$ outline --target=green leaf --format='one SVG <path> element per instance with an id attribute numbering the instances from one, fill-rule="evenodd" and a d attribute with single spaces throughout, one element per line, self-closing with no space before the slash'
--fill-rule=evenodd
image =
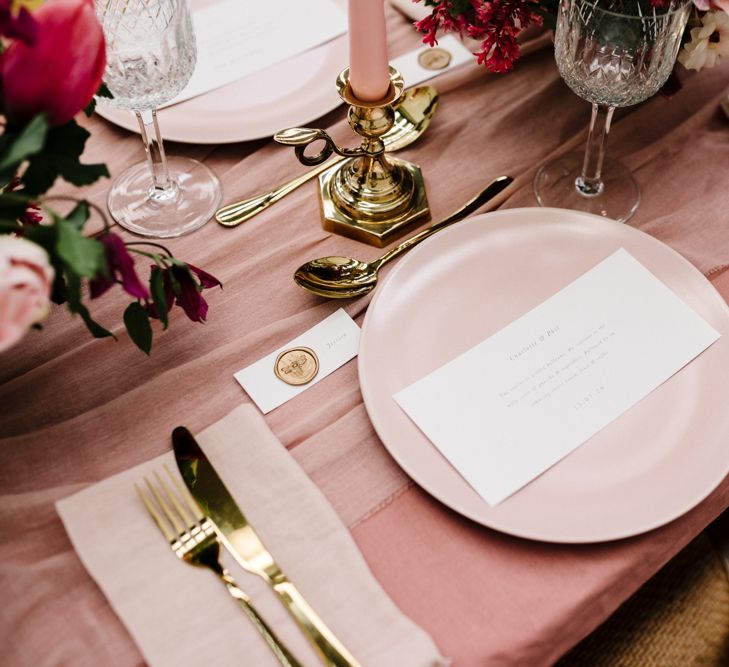
<path id="1" fill-rule="evenodd" d="M 46 160 L 40 157 L 37 159 L 31 159 L 27 168 L 22 177 L 25 190 L 31 194 L 36 196 L 47 192 L 52 186 L 59 175 L 58 169 L 56 169 L 52 159 Z"/>
<path id="2" fill-rule="evenodd" d="M 179 282 L 171 270 L 168 274 L 169 279 L 171 288 L 173 292 L 174 296 L 179 297 L 181 294 L 181 286 Z"/>
<path id="3" fill-rule="evenodd" d="M 24 232 L 24 237 L 29 240 L 43 247 L 52 259 L 57 258 L 56 246 L 58 235 L 58 229 L 56 225 L 40 225 L 26 228 Z"/>
<path id="4" fill-rule="evenodd" d="M 84 107 L 83 112 L 87 117 L 91 117 L 95 111 L 96 105 L 96 98 L 92 97 L 88 104 Z"/>
<path id="5" fill-rule="evenodd" d="M 89 117 L 92 115 L 96 108 L 97 98 L 113 98 L 112 94 L 104 82 L 102 82 L 94 96 L 89 103 L 83 110 L 86 116 Z"/>
<path id="6" fill-rule="evenodd" d="M 79 314 L 93 337 L 97 338 L 112 337 L 116 340 L 116 336 L 94 320 L 91 316 L 87 308 L 81 301 L 81 279 L 71 271 L 66 271 L 66 294 L 68 305 L 70 312 Z"/>
<path id="7" fill-rule="evenodd" d="M 30 157 L 28 167 L 21 177 L 26 193 L 31 196 L 36 196 L 45 192 L 51 187 L 57 178 L 61 177 L 72 184 L 80 186 L 91 184 L 103 176 L 110 176 L 105 164 L 83 164 L 79 161 L 90 133 L 72 120 L 67 123 L 49 130 L 44 149 L 41 153 Z"/>
<path id="8" fill-rule="evenodd" d="M 12 181 L 16 174 L 15 170 L 10 169 L 0 173 L 0 190 L 5 190 L 10 183 Z M 0 155 L 2 152 L 2 148 L 0 145 Z M 1 142 L 1 136 L 0 139 Z"/>
<path id="9" fill-rule="evenodd" d="M 6 234 L 21 229 L 21 225 L 19 223 L 16 218 L 6 218 L 0 217 L 0 234 Z"/>
<path id="10" fill-rule="evenodd" d="M 0 217 L 12 219 L 20 217 L 26 210 L 31 200 L 29 197 L 21 193 L 11 192 L 0 193 Z"/>
<path id="11" fill-rule="evenodd" d="M 116 336 L 111 332 L 96 322 L 91 316 L 88 310 L 84 304 L 80 303 L 77 306 L 76 310 L 83 320 L 88 329 L 94 338 L 100 338 L 111 337 L 116 340 Z"/>
<path id="12" fill-rule="evenodd" d="M 87 140 L 90 136 L 90 132 L 79 125 L 73 119 L 62 125 L 58 126 L 51 129 L 48 134 L 47 149 L 55 153 L 78 157 L 82 154 Z"/>
<path id="13" fill-rule="evenodd" d="M 129 304 L 124 313 L 123 318 L 131 339 L 142 351 L 149 355 L 152 343 L 152 331 L 147 313 L 144 308 L 140 303 L 135 301 Z"/>
<path id="14" fill-rule="evenodd" d="M 82 277 L 93 278 L 103 266 L 104 260 L 104 249 L 102 243 L 94 239 L 85 237 L 72 222 L 62 218 L 56 218 L 56 225 L 58 229 L 58 237 L 56 247 L 57 253 L 73 272 Z"/>
<path id="15" fill-rule="evenodd" d="M 63 272 L 65 279 L 64 285 L 65 289 L 64 295 L 70 312 L 73 313 L 78 313 L 81 305 L 81 278 L 71 271 L 64 267 Z"/>
<path id="16" fill-rule="evenodd" d="M 97 97 L 112 99 L 115 97 L 111 92 L 103 80 L 96 94 Z"/>
<path id="17" fill-rule="evenodd" d="M 456 18 L 471 9 L 472 7 L 470 0 L 451 0 L 448 6 L 448 12 L 452 18 Z"/>
<path id="18" fill-rule="evenodd" d="M 66 220 L 76 227 L 77 230 L 81 231 L 89 217 L 89 205 L 85 200 L 81 200 L 68 215 L 64 216 Z"/>
<path id="19" fill-rule="evenodd" d="M 57 304 L 61 304 L 67 301 L 68 286 L 64 275 L 66 271 L 66 266 L 64 262 L 57 252 L 58 234 L 58 224 L 52 225 L 41 225 L 29 227 L 25 227 L 23 233 L 25 238 L 39 245 L 46 250 L 49 256 L 55 272 L 54 282 L 51 294 L 52 301 Z"/>
<path id="20" fill-rule="evenodd" d="M 163 275 L 161 270 L 158 269 L 151 272 L 150 283 L 150 290 L 155 308 L 165 331 L 168 327 L 168 306 L 164 286 Z"/>
<path id="21" fill-rule="evenodd" d="M 16 168 L 27 158 L 38 153 L 43 149 L 49 129 L 45 115 L 36 115 L 14 138 L 8 135 L 9 146 L 3 146 L 2 155 L 0 159 L 0 171 L 11 170 Z"/>
<path id="22" fill-rule="evenodd" d="M 105 164 L 100 163 L 92 164 L 84 164 L 69 158 L 60 158 L 55 161 L 60 175 L 63 179 L 72 184 L 78 186 L 90 185 L 103 177 L 109 177 L 110 174 Z"/>

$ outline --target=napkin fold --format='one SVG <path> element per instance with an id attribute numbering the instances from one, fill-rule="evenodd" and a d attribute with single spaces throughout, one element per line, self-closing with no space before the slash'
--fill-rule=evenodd
<path id="1" fill-rule="evenodd" d="M 364 667 L 427 667 L 447 664 L 428 635 L 399 611 L 373 576 L 351 536 L 323 495 L 271 432 L 253 405 L 242 405 L 198 435 L 198 441 L 230 491 L 284 571 L 326 623 Z M 178 561 L 134 491 L 133 484 L 166 464 L 177 475 L 174 456 L 171 452 L 98 483 L 57 503 L 57 509 L 80 559 L 131 634 L 150 667 L 182 667 L 189 665 L 274 667 L 279 664 L 253 626 L 213 573 Z M 321 664 L 301 631 L 266 583 L 241 569 L 226 552 L 220 550 L 225 565 L 282 641 L 307 667 Z"/>

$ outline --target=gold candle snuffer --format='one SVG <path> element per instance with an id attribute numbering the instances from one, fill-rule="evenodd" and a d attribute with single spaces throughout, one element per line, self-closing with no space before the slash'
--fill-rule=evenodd
<path id="1" fill-rule="evenodd" d="M 381 101 L 365 102 L 355 98 L 349 83 L 349 69 L 345 69 L 337 79 L 338 92 L 343 101 L 349 105 L 348 120 L 353 130 L 363 138 L 361 146 L 355 149 L 338 146 L 325 130 L 310 128 L 290 128 L 277 133 L 274 138 L 277 142 L 294 147 L 296 156 L 303 165 L 310 166 L 320 165 L 334 153 L 346 159 L 319 175 L 319 189 L 323 229 L 382 248 L 406 230 L 414 221 L 430 218 L 430 213 L 420 166 L 385 154 L 385 145 L 381 138 L 393 127 L 395 120 L 394 106 L 401 99 L 404 89 L 402 76 L 395 68 L 389 67 L 390 85 L 388 93 Z M 304 153 L 310 144 L 323 140 L 326 144 L 318 154 L 308 156 Z"/>

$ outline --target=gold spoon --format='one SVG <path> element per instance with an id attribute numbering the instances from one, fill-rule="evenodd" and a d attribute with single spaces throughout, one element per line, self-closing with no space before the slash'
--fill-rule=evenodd
<path id="1" fill-rule="evenodd" d="M 438 105 L 438 94 L 435 88 L 427 85 L 413 88 L 405 92 L 401 101 L 395 109 L 395 124 L 382 138 L 388 152 L 399 150 L 409 145 L 421 136 L 429 125 Z M 216 212 L 215 218 L 221 225 L 229 227 L 237 226 L 264 210 L 277 201 L 303 184 L 345 158 L 337 155 L 300 176 L 265 193 L 224 206 Z"/>
<path id="2" fill-rule="evenodd" d="M 301 287 L 319 296 L 342 299 L 364 295 L 376 287 L 378 270 L 385 264 L 438 231 L 468 216 L 511 184 L 513 180 L 510 176 L 500 176 L 492 181 L 472 199 L 441 221 L 425 229 L 401 243 L 372 262 L 364 262 L 351 258 L 336 256 L 329 256 L 313 260 L 301 266 L 294 274 L 294 280 Z"/>

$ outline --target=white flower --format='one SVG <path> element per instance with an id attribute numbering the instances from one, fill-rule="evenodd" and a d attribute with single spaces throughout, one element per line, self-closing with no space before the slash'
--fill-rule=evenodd
<path id="1" fill-rule="evenodd" d="M 31 325 L 45 318 L 48 313 L 50 305 L 49 297 L 54 277 L 54 271 L 50 264 L 46 251 L 38 245 L 27 240 L 3 234 L 0 238 L 0 351 L 7 349 L 18 341 Z"/>
<path id="2" fill-rule="evenodd" d="M 678 61 L 687 69 L 699 70 L 705 67 L 709 68 L 713 67 L 725 56 L 729 56 L 729 14 L 719 10 L 710 10 L 701 17 L 702 26 L 690 30 L 691 41 L 684 46 L 678 56 Z"/>

